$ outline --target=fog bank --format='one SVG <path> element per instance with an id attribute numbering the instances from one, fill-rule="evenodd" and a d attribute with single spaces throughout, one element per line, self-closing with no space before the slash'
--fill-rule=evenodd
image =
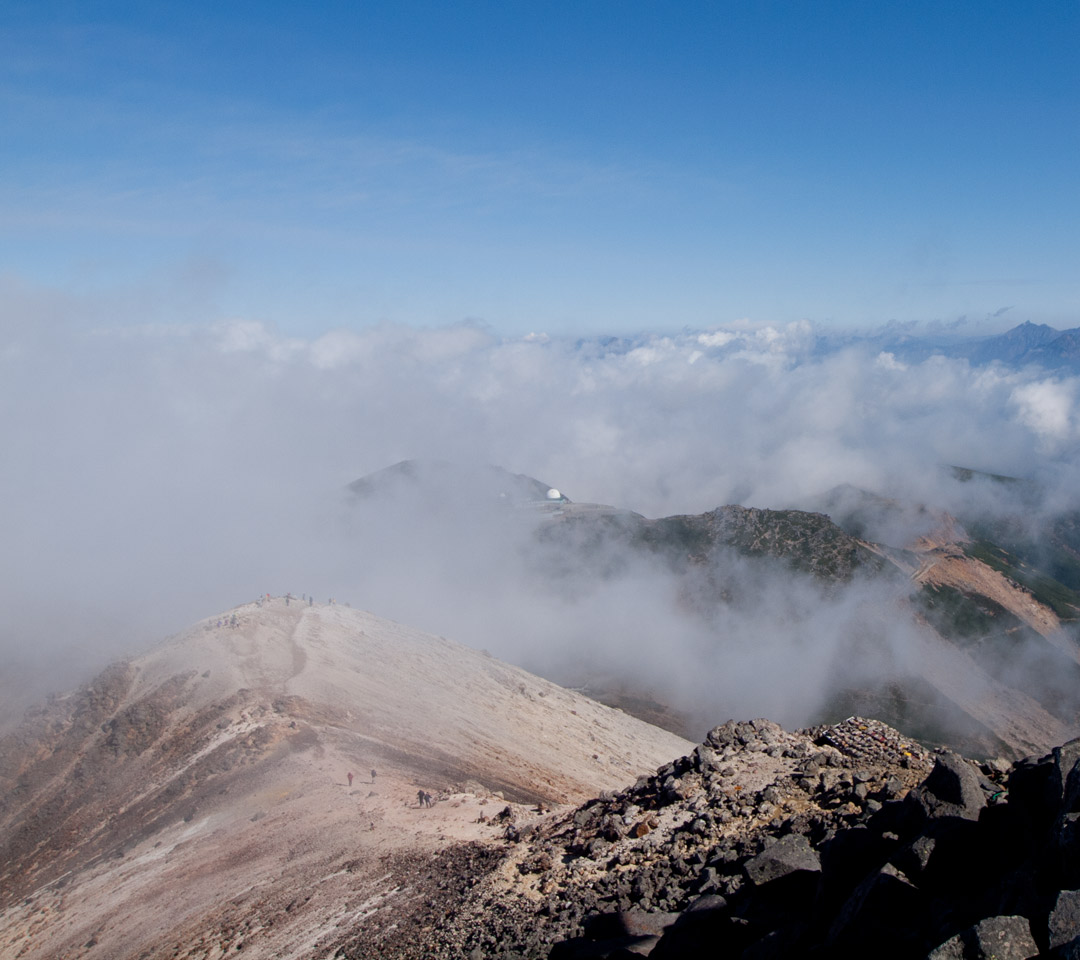
<path id="1" fill-rule="evenodd" d="M 210 325 L 117 325 L 100 306 L 90 318 L 80 304 L 8 291 L 10 308 L 0 323 L 0 393 L 4 407 L 0 485 L 2 652 L 7 661 L 80 663 L 148 642 L 264 592 L 330 596 L 543 668 L 571 653 L 639 659 L 660 686 L 692 692 L 722 676 L 738 703 L 729 713 L 797 713 L 790 688 L 754 693 L 751 677 L 796 661 L 804 679 L 826 668 L 849 637 L 878 627 L 891 598 L 854 592 L 825 601 L 778 584 L 761 586 L 766 605 L 726 610 L 711 627 L 679 614 L 677 587 L 648 565 L 583 591 L 536 585 L 527 523 L 508 533 L 497 512 L 472 508 L 469 491 L 446 491 L 449 501 L 364 513 L 344 493 L 348 482 L 406 458 L 500 465 L 556 486 L 574 500 L 615 504 L 651 516 L 701 512 L 729 502 L 776 508 L 803 502 L 841 483 L 952 509 L 995 490 L 956 483 L 942 465 L 953 464 L 1038 480 L 1053 506 L 1073 506 L 1080 427 L 1077 378 L 934 357 L 914 365 L 856 347 L 821 354 L 809 325 L 612 340 L 503 339 L 479 323 L 428 329 L 384 325 L 296 340 L 250 320 Z M 692 658 L 718 630 L 747 655 L 702 669 Z"/>

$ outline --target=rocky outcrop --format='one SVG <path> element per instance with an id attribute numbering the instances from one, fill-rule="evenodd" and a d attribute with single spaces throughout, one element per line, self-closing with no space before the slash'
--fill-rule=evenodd
<path id="1" fill-rule="evenodd" d="M 477 884 L 472 898 L 453 907 L 453 918 L 427 940 L 425 956 L 546 957 L 605 956 L 621 949 L 638 955 L 685 956 L 686 942 L 710 942 L 721 929 L 726 942 L 748 946 L 765 935 L 773 912 L 807 918 L 827 870 L 828 841 L 873 817 L 891 798 L 904 795 L 930 772 L 933 760 L 927 752 L 884 725 L 854 718 L 834 727 L 791 733 L 766 720 L 723 724 L 691 753 L 663 766 L 625 790 L 606 794 L 550 821 L 510 849 L 505 866 Z M 829 741 L 847 744 L 846 753 Z"/>
<path id="2" fill-rule="evenodd" d="M 511 848 L 504 866 L 482 880 L 427 947 L 429 956 L 586 958 L 647 956 L 655 959 L 709 956 L 741 958 L 820 957 L 977 958 L 1080 957 L 1080 740 L 1065 744 L 1044 757 L 977 764 L 951 752 L 929 753 L 882 724 L 853 717 L 841 724 L 791 734 L 765 720 L 717 726 L 695 750 L 618 793 L 605 795 L 553 820 Z"/>
<path id="3" fill-rule="evenodd" d="M 725 955 L 751 957 L 873 955 L 877 957 L 1012 958 L 1080 956 L 1080 858 L 1075 825 L 1080 818 L 1080 741 L 1074 741 L 1037 760 L 1024 761 L 1004 771 L 999 764 L 980 767 L 951 752 L 937 754 L 929 774 L 903 798 L 868 793 L 851 799 L 860 811 L 828 815 L 828 804 L 814 817 L 775 819 L 752 830 L 741 848 L 720 847 L 709 863 L 723 895 L 722 900 L 710 891 L 706 910 L 694 910 L 701 889 L 686 891 L 695 894 L 646 955 L 659 958 L 705 955 L 725 945 Z M 829 769 L 848 771 L 846 760 Z M 757 845 L 763 851 L 745 857 Z"/>

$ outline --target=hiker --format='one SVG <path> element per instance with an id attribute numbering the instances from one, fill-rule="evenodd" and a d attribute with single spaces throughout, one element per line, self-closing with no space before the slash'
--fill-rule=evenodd
<path id="1" fill-rule="evenodd" d="M 313 605 L 313 596 L 308 596 L 308 601 L 309 607 Z"/>
<path id="2" fill-rule="evenodd" d="M 371 783 L 374 784 L 376 779 L 376 770 L 372 768 L 371 773 Z"/>
<path id="3" fill-rule="evenodd" d="M 418 806 L 422 808 L 427 806 L 427 794 L 423 789 L 419 790 L 417 795 L 418 799 Z"/>
<path id="4" fill-rule="evenodd" d="M 353 772 L 348 772 L 347 775 L 348 784 L 351 788 L 353 782 L 354 776 Z"/>

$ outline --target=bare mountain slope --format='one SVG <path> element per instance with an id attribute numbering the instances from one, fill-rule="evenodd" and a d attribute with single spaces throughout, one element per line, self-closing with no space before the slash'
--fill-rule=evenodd
<path id="1" fill-rule="evenodd" d="M 352 609 L 276 599 L 203 622 L 144 656 L 112 667 L 79 691 L 51 699 L 0 743 L 0 950 L 4 957 L 217 957 L 242 946 L 246 956 L 309 957 L 381 901 L 416 866 L 438 855 L 482 856 L 504 827 L 493 819 L 509 799 L 524 804 L 577 802 L 604 789 L 621 787 L 688 748 L 686 741 L 460 645 Z M 419 807 L 418 790 L 436 795 L 434 807 Z M 460 853 L 468 840 L 484 841 L 475 854 Z M 518 823 L 535 815 L 518 806 Z"/>
<path id="2" fill-rule="evenodd" d="M 964 523 L 940 508 L 891 500 L 847 485 L 833 489 L 802 510 L 722 506 L 704 513 L 651 519 L 627 509 L 547 497 L 546 484 L 500 470 L 407 461 L 351 484 L 348 532 L 380 568 L 360 570 L 363 579 L 414 577 L 419 566 L 453 620 L 462 582 L 478 582 L 498 596 L 521 598 L 504 606 L 533 619 L 558 623 L 536 666 L 549 676 L 682 734 L 698 735 L 731 710 L 779 715 L 793 725 L 833 722 L 853 713 L 877 717 L 928 743 L 947 744 L 975 756 L 1021 756 L 1059 742 L 1080 729 L 1079 579 L 1069 579 L 1079 523 L 1057 521 L 1052 552 L 1013 535 L 999 547 L 992 538 L 1000 524 L 973 538 Z M 588 608 L 610 628 L 577 635 L 578 610 Z M 1004 478 L 991 479 L 1023 507 L 1029 497 Z M 657 665 L 655 637 L 663 637 L 667 661 Z M 638 610 L 633 631 L 619 625 L 630 609 Z M 701 685 L 685 669 L 716 678 Z"/>

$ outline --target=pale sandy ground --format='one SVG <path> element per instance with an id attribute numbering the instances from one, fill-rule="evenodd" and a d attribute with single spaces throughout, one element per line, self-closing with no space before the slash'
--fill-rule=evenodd
<path id="1" fill-rule="evenodd" d="M 237 607 L 238 628 L 206 620 L 136 661 L 138 679 L 127 700 L 134 702 L 177 673 L 194 671 L 172 725 L 243 690 L 213 742 L 197 749 L 204 756 L 218 743 L 259 733 L 273 745 L 304 734 L 310 746 L 266 753 L 229 792 L 108 859 L 91 860 L 0 913 L 0 958 L 33 958 L 222 957 L 242 949 L 244 957 L 314 958 L 332 955 L 333 947 L 409 878 L 399 864 L 402 853 L 428 857 L 460 840 L 498 842 L 503 828 L 486 821 L 507 805 L 495 789 L 529 802 L 514 806 L 518 825 L 537 819 L 535 800 L 571 804 L 604 790 L 622 787 L 692 748 L 686 741 L 468 648 L 346 607 L 274 601 Z M 166 780 L 197 759 L 194 752 L 154 774 Z M 417 790 L 423 788 L 439 797 L 432 809 L 418 808 Z"/>

